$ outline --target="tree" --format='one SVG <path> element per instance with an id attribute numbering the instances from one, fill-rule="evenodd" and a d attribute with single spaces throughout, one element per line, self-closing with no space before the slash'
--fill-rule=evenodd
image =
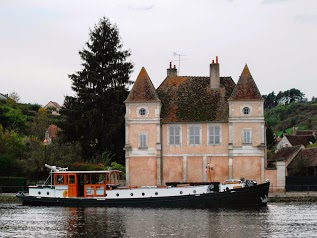
<path id="1" fill-rule="evenodd" d="M 268 149 L 272 149 L 276 143 L 276 138 L 273 132 L 271 127 L 269 126 L 267 126 L 266 132 L 267 148 Z"/>
<path id="2" fill-rule="evenodd" d="M 20 97 L 17 92 L 14 91 L 9 94 L 9 98 L 13 100 L 17 103 L 20 102 Z"/>
<path id="3" fill-rule="evenodd" d="M 65 141 L 79 141 L 82 148 L 83 156 L 87 159 L 96 158 L 100 158 L 104 151 L 109 151 L 116 155 L 117 161 L 124 162 L 124 155 L 123 151 L 124 143 L 124 123 L 125 107 L 123 101 L 128 97 L 128 86 L 133 83 L 129 80 L 129 76 L 133 69 L 133 64 L 126 59 L 131 55 L 130 50 L 123 50 L 122 45 L 117 26 L 111 24 L 107 18 L 103 17 L 90 33 L 88 41 L 85 48 L 79 52 L 82 62 L 83 70 L 68 76 L 72 81 L 72 89 L 76 92 L 75 96 L 65 96 L 64 106 L 60 112 L 66 119 L 59 126 L 63 131 L 63 137 Z"/>

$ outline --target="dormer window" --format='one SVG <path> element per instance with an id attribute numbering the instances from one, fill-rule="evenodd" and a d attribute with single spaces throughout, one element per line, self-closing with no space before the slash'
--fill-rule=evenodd
<path id="1" fill-rule="evenodd" d="M 142 108 L 139 110 L 139 114 L 142 116 L 146 115 L 146 109 Z"/>
<path id="2" fill-rule="evenodd" d="M 250 108 L 248 107 L 244 107 L 243 110 L 242 110 L 244 115 L 249 115 L 250 113 Z"/>

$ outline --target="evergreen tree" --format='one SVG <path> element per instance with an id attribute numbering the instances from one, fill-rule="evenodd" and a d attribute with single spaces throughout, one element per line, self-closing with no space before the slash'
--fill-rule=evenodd
<path id="1" fill-rule="evenodd" d="M 65 120 L 60 126 L 63 131 L 65 141 L 79 141 L 82 148 L 84 158 L 89 159 L 101 158 L 102 154 L 109 151 L 115 155 L 115 160 L 124 164 L 124 121 L 125 110 L 124 101 L 128 95 L 128 87 L 133 82 L 129 80 L 129 76 L 133 69 L 133 64 L 126 59 L 131 55 L 130 50 L 123 50 L 122 45 L 117 26 L 111 24 L 107 18 L 103 17 L 90 33 L 88 41 L 85 48 L 79 52 L 82 62 L 82 70 L 69 76 L 72 81 L 72 89 L 76 92 L 76 96 L 65 96 L 64 108 L 60 112 L 65 116 Z"/>

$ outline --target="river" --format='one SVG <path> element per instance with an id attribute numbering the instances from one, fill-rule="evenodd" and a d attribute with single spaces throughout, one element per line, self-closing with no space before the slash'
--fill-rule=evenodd
<path id="1" fill-rule="evenodd" d="M 267 207 L 256 209 L 245 209 L 233 210 L 229 209 L 217 210 L 167 209 L 112 208 L 75 208 L 53 207 L 31 207 L 8 203 L 0 203 L 0 237 L 43 237 L 47 238 L 54 237 L 196 237 L 234 238 L 259 237 L 317 237 L 317 204 L 313 203 L 270 203 Z"/>

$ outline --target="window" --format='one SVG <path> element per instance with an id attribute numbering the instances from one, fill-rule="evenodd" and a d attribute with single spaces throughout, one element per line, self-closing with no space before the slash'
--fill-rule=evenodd
<path id="1" fill-rule="evenodd" d="M 211 145 L 220 144 L 221 133 L 220 126 L 209 126 L 208 129 L 209 136 L 208 137 L 208 144 Z"/>
<path id="2" fill-rule="evenodd" d="M 243 114 L 248 115 L 250 114 L 250 108 L 248 107 L 244 107 L 243 110 Z"/>
<path id="3" fill-rule="evenodd" d="M 139 110 L 139 114 L 143 116 L 146 115 L 146 109 L 142 108 Z"/>
<path id="4" fill-rule="evenodd" d="M 181 143 L 181 127 L 178 125 L 172 125 L 174 126 L 169 126 L 169 144 L 172 145 L 180 145 Z"/>
<path id="5" fill-rule="evenodd" d="M 251 144 L 251 129 L 243 129 L 243 144 Z"/>
<path id="6" fill-rule="evenodd" d="M 200 143 L 200 126 L 190 126 L 189 129 L 189 145 L 199 145 Z"/>
<path id="7" fill-rule="evenodd" d="M 139 134 L 139 148 L 147 148 L 147 135 L 148 134 L 143 133 Z"/>

